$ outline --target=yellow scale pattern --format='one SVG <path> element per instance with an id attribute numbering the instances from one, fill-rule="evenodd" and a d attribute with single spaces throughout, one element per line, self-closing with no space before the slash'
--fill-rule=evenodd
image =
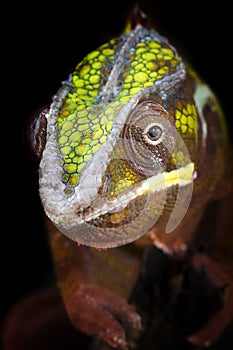
<path id="1" fill-rule="evenodd" d="M 124 80 L 123 90 L 118 94 L 121 96 L 131 96 L 138 92 L 141 88 L 153 85 L 157 80 L 161 80 L 163 76 L 174 71 L 178 63 L 178 59 L 170 48 L 162 47 L 160 42 L 153 41 L 149 41 L 143 42 L 139 42 L 136 46 L 136 48 L 129 58 L 132 61 L 130 70 L 123 72 L 122 77 Z"/>
<path id="2" fill-rule="evenodd" d="M 195 105 L 187 103 L 184 107 L 179 102 L 178 105 L 179 109 L 176 110 L 175 116 L 176 122 L 175 122 L 177 130 L 181 130 L 182 134 L 186 134 L 188 132 L 192 134 L 196 134 L 197 124 L 196 126 L 197 120 L 197 114 Z"/>
<path id="3" fill-rule="evenodd" d="M 189 103 L 179 100 L 176 103 L 175 111 L 171 111 L 171 114 L 173 114 L 175 119 L 176 130 L 180 133 L 188 148 L 190 156 L 195 153 L 196 149 L 193 148 L 197 146 L 197 112 L 195 104 Z M 185 156 L 181 151 L 176 151 L 178 152 L 173 152 L 170 161 L 170 165 L 174 165 L 178 168 L 184 166 L 188 160 Z"/>
<path id="4" fill-rule="evenodd" d="M 116 84 L 117 93 L 108 95 L 107 101 L 101 102 L 101 95 L 120 52 L 120 49 L 124 43 L 124 39 L 119 38 L 111 40 L 86 56 L 77 66 L 72 76 L 72 84 L 70 92 L 66 98 L 57 120 L 58 128 L 58 142 L 62 156 L 63 176 L 63 181 L 66 185 L 65 193 L 71 194 L 74 188 L 78 183 L 80 174 L 87 163 L 101 147 L 111 132 L 114 123 L 115 117 L 125 103 L 143 87 L 151 86 L 158 80 L 162 79 L 165 75 L 174 71 L 179 63 L 179 59 L 171 48 L 166 43 L 162 43 L 158 40 L 146 39 L 143 38 L 130 49 L 127 57 L 125 57 L 125 62 L 119 74 Z"/>

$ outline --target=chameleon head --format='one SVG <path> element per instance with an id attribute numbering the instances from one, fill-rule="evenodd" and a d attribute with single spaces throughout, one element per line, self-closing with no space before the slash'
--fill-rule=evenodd
<path id="1" fill-rule="evenodd" d="M 77 66 L 74 72 L 57 93 L 50 108 L 46 114 L 47 124 L 47 133 L 46 144 L 40 164 L 40 196 L 46 213 L 60 231 L 80 244 L 103 248 L 119 246 L 134 241 L 150 230 L 165 211 L 170 211 L 170 216 L 167 226 L 167 232 L 171 232 L 179 223 L 187 211 L 191 197 L 194 175 L 194 165 L 193 160 L 196 151 L 197 135 L 196 121 L 197 115 L 192 91 L 187 90 L 185 83 L 187 75 L 183 62 L 173 47 L 154 30 L 150 30 L 138 24 L 131 30 L 101 46 L 86 56 Z M 179 194 L 182 187 L 182 196 Z"/>

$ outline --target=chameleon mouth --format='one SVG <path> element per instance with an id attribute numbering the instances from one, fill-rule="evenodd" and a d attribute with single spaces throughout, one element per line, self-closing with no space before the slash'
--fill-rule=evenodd
<path id="1" fill-rule="evenodd" d="M 168 172 L 166 171 L 155 175 L 140 182 L 136 183 L 117 195 L 109 199 L 99 195 L 98 194 L 90 206 L 86 207 L 85 209 L 76 211 L 76 214 L 79 224 L 88 223 L 95 221 L 95 225 L 99 226 L 97 220 L 101 217 L 103 217 L 108 214 L 114 215 L 115 221 L 121 223 L 121 219 L 117 220 L 117 215 L 121 216 L 123 210 L 134 200 L 138 198 L 143 198 L 147 197 L 147 203 L 150 199 L 150 196 L 155 195 L 172 187 L 175 186 L 179 189 L 192 183 L 195 178 L 194 163 L 191 162 L 180 168 Z M 184 215 L 188 208 L 183 208 Z"/>
<path id="2" fill-rule="evenodd" d="M 53 218 L 60 218 L 55 224 L 62 233 L 79 244 L 102 249 L 112 248 L 124 245 L 132 242 L 138 239 L 150 231 L 156 224 L 159 219 L 164 213 L 168 213 L 168 218 L 165 218 L 165 233 L 170 233 L 179 225 L 187 211 L 191 200 L 192 194 L 193 184 L 196 174 L 193 161 L 175 170 L 160 173 L 134 184 L 123 191 L 116 196 L 106 199 L 106 196 L 96 195 L 90 204 L 80 209 L 77 202 L 68 207 L 64 206 L 60 211 L 59 216 L 54 214 Z"/>

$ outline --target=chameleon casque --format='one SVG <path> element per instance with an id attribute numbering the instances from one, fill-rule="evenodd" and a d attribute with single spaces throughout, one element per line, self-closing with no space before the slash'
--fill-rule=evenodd
<path id="1" fill-rule="evenodd" d="M 140 329 L 142 317 L 128 301 L 141 270 L 146 252 L 155 245 L 176 262 L 186 258 L 189 244 L 195 246 L 190 263 L 194 270 L 202 269 L 213 286 L 224 289 L 221 307 L 188 338 L 191 344 L 205 346 L 213 343 L 232 319 L 233 311 L 232 273 L 227 259 L 230 254 L 216 254 L 213 242 L 209 254 L 198 251 L 194 235 L 208 202 L 232 194 L 231 154 L 224 117 L 218 102 L 212 91 L 180 56 L 173 46 L 146 23 L 144 14 L 139 11 L 132 18 L 122 35 L 109 41 L 86 55 L 55 96 L 50 107 L 41 113 L 34 130 L 34 147 L 41 156 L 39 172 L 40 195 L 44 209 L 49 219 L 51 246 L 56 267 L 57 279 L 67 312 L 73 325 L 86 334 L 100 338 L 113 347 L 126 348 L 130 343 L 130 337 L 125 328 Z"/>

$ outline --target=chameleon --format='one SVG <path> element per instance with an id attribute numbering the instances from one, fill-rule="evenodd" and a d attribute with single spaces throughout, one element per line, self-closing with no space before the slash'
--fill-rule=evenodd
<path id="1" fill-rule="evenodd" d="M 232 178 L 232 153 L 225 118 L 217 97 L 211 89 L 168 41 L 153 28 L 142 11 L 138 10 L 130 18 L 123 33 L 118 37 L 113 38 L 86 55 L 56 94 L 49 108 L 45 109 L 36 120 L 31 130 L 34 149 L 41 159 L 39 166 L 39 193 L 47 218 L 51 249 L 55 264 L 57 280 L 66 309 L 72 324 L 84 333 L 101 339 L 111 347 L 126 349 L 129 343 L 125 326 L 141 331 L 142 317 L 130 303 L 129 298 L 142 268 L 142 261 L 148 248 L 155 246 L 171 258 L 183 259 L 187 254 L 189 247 L 195 240 L 196 231 L 208 203 L 231 195 L 233 191 Z M 194 269 L 202 268 L 211 282 L 217 287 L 224 288 L 224 305 L 202 327 L 188 337 L 191 343 L 198 346 L 205 346 L 214 343 L 233 317 L 232 292 L 232 273 L 227 260 L 215 254 L 202 254 L 196 249 L 191 263 Z"/>

